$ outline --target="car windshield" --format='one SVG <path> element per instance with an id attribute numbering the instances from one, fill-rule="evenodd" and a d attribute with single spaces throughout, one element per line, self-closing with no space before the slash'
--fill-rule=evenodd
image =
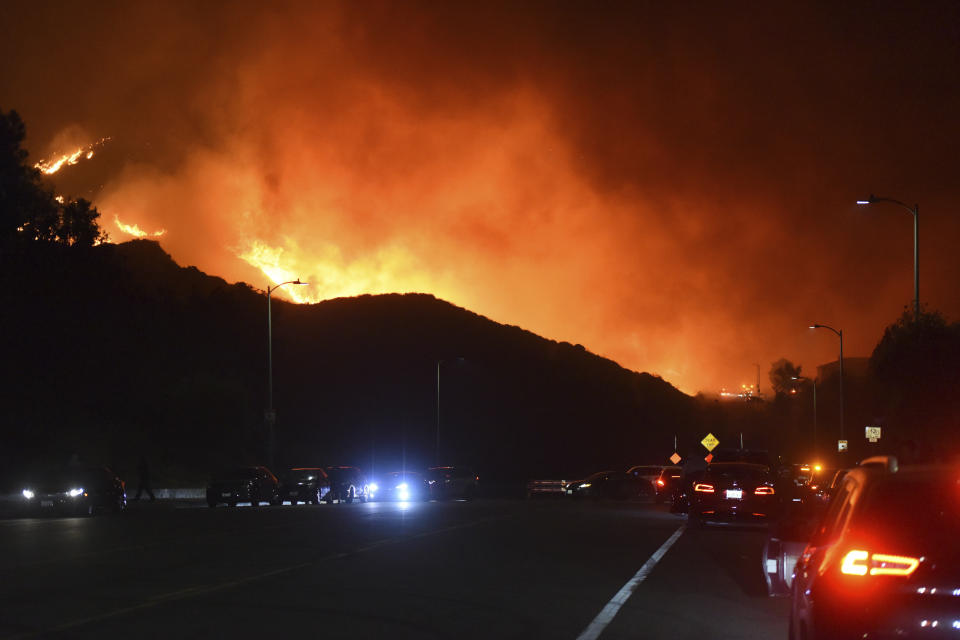
<path id="1" fill-rule="evenodd" d="M 253 468 L 241 468 L 237 469 L 233 469 L 223 472 L 215 477 L 219 480 L 227 481 L 248 480 L 256 478 L 258 472 Z"/>
<path id="2" fill-rule="evenodd" d="M 415 472 L 392 472 L 385 475 L 384 478 L 385 481 L 397 481 L 404 480 L 408 481 L 413 480 L 417 480 L 420 478 L 420 474 Z"/>
<path id="3" fill-rule="evenodd" d="M 319 479 L 323 479 L 325 475 L 322 469 L 291 469 L 283 475 L 285 479 L 293 481 L 309 481 Z"/>
<path id="4" fill-rule="evenodd" d="M 661 472 L 662 468 L 658 466 L 638 466 L 631 468 L 630 473 L 637 475 L 657 475 Z"/>

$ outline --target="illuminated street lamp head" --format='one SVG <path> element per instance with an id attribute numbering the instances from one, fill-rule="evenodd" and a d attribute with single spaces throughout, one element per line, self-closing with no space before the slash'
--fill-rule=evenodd
<path id="1" fill-rule="evenodd" d="M 821 325 L 816 324 L 812 324 L 807 328 L 811 329 L 815 329 L 819 327 Z"/>
<path id="2" fill-rule="evenodd" d="M 862 205 L 867 205 L 872 204 L 876 202 L 876 195 L 871 194 L 868 199 L 858 199 L 855 204 Z"/>

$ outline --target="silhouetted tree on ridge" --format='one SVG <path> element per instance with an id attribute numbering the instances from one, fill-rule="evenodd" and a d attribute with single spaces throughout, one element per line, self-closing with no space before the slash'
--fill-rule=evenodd
<path id="1" fill-rule="evenodd" d="M 800 378 L 802 367 L 794 364 L 785 358 L 781 358 L 771 364 L 771 368 L 769 372 L 769 380 L 774 391 L 777 396 L 786 395 L 797 386 L 794 378 Z"/>
<path id="2" fill-rule="evenodd" d="M 42 172 L 27 164 L 28 152 L 21 147 L 26 135 L 26 127 L 17 112 L 12 110 L 7 113 L 0 111 L 0 241 L 8 249 L 24 242 L 39 241 L 81 247 L 89 247 L 106 240 L 107 236 L 98 224 L 99 212 L 87 201 L 82 199 L 58 201 L 52 191 L 42 183 Z"/>

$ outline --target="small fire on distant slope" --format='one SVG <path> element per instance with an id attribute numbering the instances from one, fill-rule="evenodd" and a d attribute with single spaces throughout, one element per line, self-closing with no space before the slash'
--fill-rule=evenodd
<path id="1" fill-rule="evenodd" d="M 46 175 L 52 175 L 56 173 L 65 166 L 72 166 L 77 164 L 84 159 L 91 159 L 95 155 L 95 151 L 109 142 L 111 137 L 104 137 L 90 144 L 79 148 L 71 152 L 52 159 L 42 160 L 33 166 Z"/>
<path id="2" fill-rule="evenodd" d="M 118 216 L 115 216 L 115 223 L 118 229 L 123 232 L 138 238 L 148 237 L 159 237 L 166 234 L 166 229 L 162 229 L 152 232 L 143 231 L 137 224 L 126 224 L 121 221 Z"/>

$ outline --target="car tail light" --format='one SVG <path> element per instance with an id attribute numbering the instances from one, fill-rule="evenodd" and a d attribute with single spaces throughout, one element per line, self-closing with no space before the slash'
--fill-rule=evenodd
<path id="1" fill-rule="evenodd" d="M 714 493 L 715 490 L 713 485 L 706 483 L 694 483 L 694 491 L 698 492 L 707 493 Z"/>
<path id="2" fill-rule="evenodd" d="M 665 483 L 663 479 L 659 479 L 659 477 L 656 482 L 657 485 L 661 487 L 665 486 Z"/>
<path id="3" fill-rule="evenodd" d="M 764 485 L 765 486 L 757 486 L 753 494 L 758 495 L 774 495 L 775 491 L 773 487 Z"/>
<path id="4" fill-rule="evenodd" d="M 916 570 L 920 563 L 921 558 L 887 554 L 871 553 L 865 550 L 854 549 L 848 552 L 844 557 L 841 564 L 841 572 L 848 575 L 864 576 L 868 574 L 873 575 L 908 576 Z"/>

